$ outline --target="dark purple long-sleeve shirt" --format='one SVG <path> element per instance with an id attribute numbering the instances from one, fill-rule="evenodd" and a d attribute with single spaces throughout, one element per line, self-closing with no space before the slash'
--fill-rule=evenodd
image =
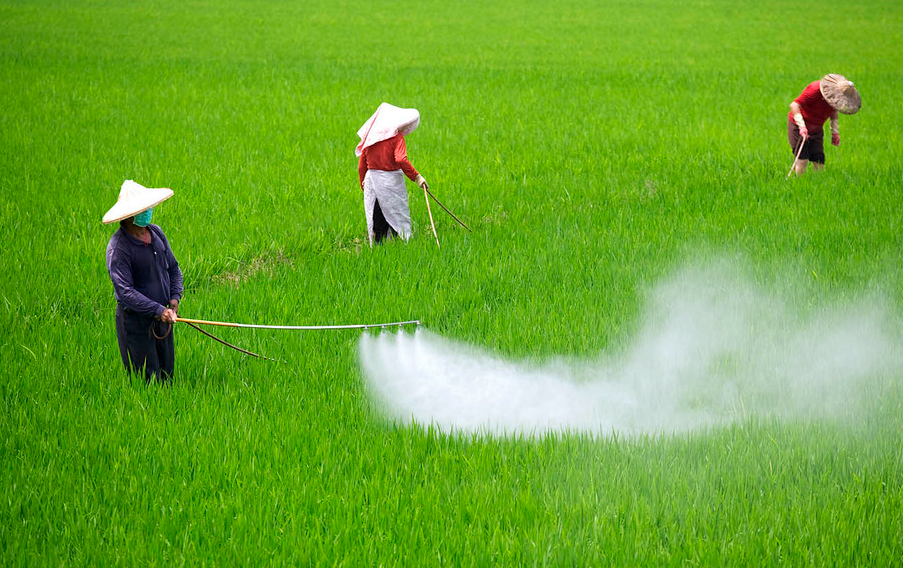
<path id="1" fill-rule="evenodd" d="M 151 224 L 147 227 L 152 236 L 150 245 L 132 235 L 122 226 L 114 233 L 109 242 L 106 253 L 107 268 L 113 284 L 115 297 L 120 306 L 141 314 L 159 317 L 172 299 L 180 300 L 183 292 L 183 278 L 177 261 L 162 230 L 157 225 Z"/>

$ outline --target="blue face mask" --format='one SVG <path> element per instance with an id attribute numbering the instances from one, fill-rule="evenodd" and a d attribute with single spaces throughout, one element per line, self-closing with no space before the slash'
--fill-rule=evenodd
<path id="1" fill-rule="evenodd" d="M 134 216 L 133 224 L 140 227 L 145 227 L 151 222 L 153 207 Z"/>

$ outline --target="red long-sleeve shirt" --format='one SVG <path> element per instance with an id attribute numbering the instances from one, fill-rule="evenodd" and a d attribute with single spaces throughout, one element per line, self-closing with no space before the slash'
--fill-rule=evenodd
<path id="1" fill-rule="evenodd" d="M 391 138 L 381 141 L 364 149 L 360 157 L 358 166 L 360 183 L 363 189 L 363 181 L 368 169 L 376 170 L 391 171 L 400 169 L 414 182 L 419 174 L 408 159 L 405 140 L 402 135 L 397 135 Z"/>

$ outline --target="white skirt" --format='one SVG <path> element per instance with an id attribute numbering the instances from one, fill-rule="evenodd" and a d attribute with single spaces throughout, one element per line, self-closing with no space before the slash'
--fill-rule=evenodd
<path id="1" fill-rule="evenodd" d="M 363 192 L 365 212 L 369 237 L 371 247 L 374 241 L 373 216 L 375 203 L 378 199 L 381 210 L 387 222 L 403 239 L 408 240 L 411 234 L 411 221 L 404 173 L 399 169 L 394 171 L 368 170 L 364 178 Z"/>

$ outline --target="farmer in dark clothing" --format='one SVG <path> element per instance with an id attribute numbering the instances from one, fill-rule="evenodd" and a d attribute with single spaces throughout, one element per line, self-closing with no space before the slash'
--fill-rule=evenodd
<path id="1" fill-rule="evenodd" d="M 182 274 L 166 238 L 159 226 L 150 224 L 153 207 L 173 195 L 172 190 L 163 188 L 147 188 L 128 179 L 123 184 L 117 202 L 103 218 L 104 224 L 120 221 L 120 226 L 110 239 L 106 252 L 106 262 L 117 302 L 115 322 L 120 353 L 126 370 L 132 373 L 143 373 L 146 383 L 153 378 L 160 382 L 170 382 L 174 371 L 174 342 L 172 329 L 183 290 Z"/>

